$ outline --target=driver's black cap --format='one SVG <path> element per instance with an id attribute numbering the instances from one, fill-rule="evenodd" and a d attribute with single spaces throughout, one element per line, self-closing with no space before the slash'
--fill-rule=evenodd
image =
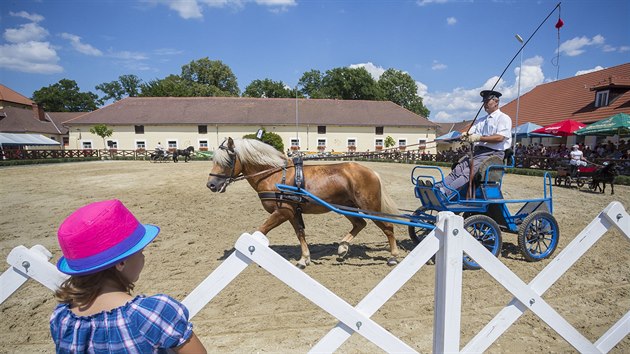
<path id="1" fill-rule="evenodd" d="M 480 92 L 481 98 L 482 96 L 483 101 L 489 100 L 494 98 L 498 98 L 497 99 L 503 95 L 500 92 L 491 90 L 484 90 Z"/>

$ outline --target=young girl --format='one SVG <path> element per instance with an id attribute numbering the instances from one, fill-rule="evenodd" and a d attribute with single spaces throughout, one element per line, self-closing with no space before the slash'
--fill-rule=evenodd
<path id="1" fill-rule="evenodd" d="M 166 295 L 160 294 L 148 297 L 140 295 L 132 297 L 131 293 L 144 265 L 144 257 L 142 250 L 160 233 L 157 226 L 140 223 L 128 209 L 117 199 L 89 204 L 75 211 L 62 223 L 58 231 L 58 238 L 63 254 L 57 264 L 58 270 L 70 276 L 57 291 L 56 295 L 60 302 L 55 309 L 50 320 L 51 333 L 58 353 L 146 353 L 165 352 L 169 348 L 179 353 L 206 353 L 205 349 L 192 330 L 192 324 L 188 320 L 188 311 L 181 303 Z"/>

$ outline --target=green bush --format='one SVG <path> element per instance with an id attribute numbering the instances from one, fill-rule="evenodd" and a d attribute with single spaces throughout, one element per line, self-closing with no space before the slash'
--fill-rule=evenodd
<path id="1" fill-rule="evenodd" d="M 268 144 L 272 146 L 277 150 L 284 153 L 284 145 L 281 137 L 277 134 L 272 132 L 268 132 L 263 128 L 263 133 L 261 141 Z M 258 140 L 255 134 L 248 134 L 243 136 L 243 138 L 250 139 L 254 139 Z"/>

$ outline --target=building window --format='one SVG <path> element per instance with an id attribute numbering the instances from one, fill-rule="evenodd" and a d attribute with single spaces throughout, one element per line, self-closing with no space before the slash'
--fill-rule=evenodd
<path id="1" fill-rule="evenodd" d="M 144 126 L 142 125 L 136 125 L 134 126 L 135 130 L 135 134 L 144 134 Z"/>
<path id="2" fill-rule="evenodd" d="M 382 126 L 378 126 L 376 127 L 375 128 L 375 135 L 383 135 L 384 133 L 384 127 Z"/>
<path id="3" fill-rule="evenodd" d="M 426 147 L 426 139 L 419 139 L 418 142 L 418 149 L 425 149 Z"/>
<path id="4" fill-rule="evenodd" d="M 606 91 L 600 91 L 596 93 L 595 106 L 596 107 L 601 107 L 608 106 L 609 100 L 609 90 L 604 90 Z"/>
<path id="5" fill-rule="evenodd" d="M 169 140 L 168 142 L 167 140 L 168 149 L 177 149 L 177 141 L 173 140 Z"/>
<path id="6" fill-rule="evenodd" d="M 295 138 L 291 138 L 291 150 L 299 150 L 300 146 L 299 141 L 299 139 Z"/>
<path id="7" fill-rule="evenodd" d="M 208 141 L 206 140 L 199 140 L 199 150 L 204 151 L 208 151 Z"/>
<path id="8" fill-rule="evenodd" d="M 136 141 L 136 149 L 139 150 L 145 150 L 146 148 L 146 142 L 144 141 Z"/>
<path id="9" fill-rule="evenodd" d="M 325 150 L 326 146 L 326 139 L 318 139 L 317 144 L 318 144 L 317 147 L 318 150 Z"/>
<path id="10" fill-rule="evenodd" d="M 117 149 L 117 141 L 109 140 L 106 141 L 107 147 L 109 149 Z"/>
<path id="11" fill-rule="evenodd" d="M 63 141 L 63 145 L 65 146 L 69 146 L 69 137 L 62 137 Z"/>
<path id="12" fill-rule="evenodd" d="M 92 149 L 92 142 L 90 141 L 82 141 L 82 148 L 85 149 Z"/>
<path id="13" fill-rule="evenodd" d="M 403 147 L 406 146 L 406 139 L 399 139 L 398 142 L 399 147 Z"/>
<path id="14" fill-rule="evenodd" d="M 207 125 L 198 125 L 198 133 L 201 134 L 207 134 Z"/>
<path id="15" fill-rule="evenodd" d="M 326 126 L 318 126 L 318 134 L 326 134 Z"/>
<path id="16" fill-rule="evenodd" d="M 383 139 L 376 139 L 375 142 L 375 146 L 376 150 L 382 150 L 383 148 Z"/>
<path id="17" fill-rule="evenodd" d="M 356 147 L 356 139 L 349 139 L 347 140 L 347 144 L 348 146 L 352 146 Z"/>

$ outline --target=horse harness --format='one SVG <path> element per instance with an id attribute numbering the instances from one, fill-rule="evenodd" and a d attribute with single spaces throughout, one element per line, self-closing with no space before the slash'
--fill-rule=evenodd
<path id="1" fill-rule="evenodd" d="M 309 199 L 304 196 L 284 191 L 270 191 L 268 192 L 259 192 L 258 195 L 261 201 L 276 201 L 276 203 L 283 203 L 295 204 L 296 218 L 300 227 L 305 230 L 305 224 L 302 216 L 303 212 L 302 205 L 309 203 Z M 304 187 L 303 160 L 299 157 L 295 157 L 293 160 L 295 170 L 294 183 L 295 186 L 300 189 Z M 287 167 L 285 162 L 285 166 L 281 168 L 283 172 L 281 184 L 286 184 L 286 171 Z"/>
<path id="2" fill-rule="evenodd" d="M 296 204 L 296 218 L 301 228 L 304 229 L 305 225 L 302 215 L 303 210 L 301 205 L 309 203 L 308 198 L 292 193 L 283 191 L 271 192 L 259 192 L 258 195 L 262 202 L 272 200 L 278 203 L 284 203 Z M 241 172 L 236 177 L 234 174 L 236 163 L 237 155 L 234 150 L 227 147 L 222 143 L 218 148 L 227 152 L 230 159 L 229 163 L 231 170 L 229 175 L 209 173 L 209 176 L 217 177 L 225 179 L 227 185 L 237 181 L 266 173 L 271 173 L 277 171 L 282 170 L 282 184 L 286 183 L 286 172 L 288 167 L 286 161 L 284 166 L 258 172 L 251 175 L 245 175 Z M 294 183 L 296 187 L 303 188 L 304 184 L 303 161 L 299 156 L 293 159 L 295 171 Z"/>

